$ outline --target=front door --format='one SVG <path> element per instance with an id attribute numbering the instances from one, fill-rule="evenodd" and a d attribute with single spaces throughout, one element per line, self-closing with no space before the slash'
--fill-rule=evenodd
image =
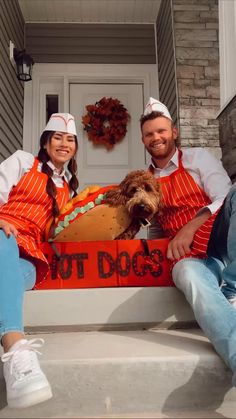
<path id="1" fill-rule="evenodd" d="M 119 183 L 130 170 L 141 169 L 145 167 L 145 152 L 140 133 L 139 119 L 143 111 L 143 84 L 106 84 L 102 83 L 96 84 L 90 83 L 88 84 L 70 83 L 69 93 L 70 101 L 70 111 L 75 117 L 77 128 L 79 145 L 78 160 L 78 174 L 80 185 L 80 190 L 89 185 L 97 184 L 103 186 L 108 184 Z M 82 116 L 87 114 L 86 105 L 94 104 L 103 97 L 111 97 L 120 101 L 128 111 L 131 117 L 127 127 L 127 133 L 123 140 L 115 145 L 114 148 L 108 151 L 104 146 L 94 144 L 88 140 L 87 133 L 83 128 L 82 120 Z"/>

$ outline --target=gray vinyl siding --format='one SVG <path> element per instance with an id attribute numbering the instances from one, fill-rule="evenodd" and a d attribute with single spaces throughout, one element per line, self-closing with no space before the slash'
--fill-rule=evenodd
<path id="1" fill-rule="evenodd" d="M 162 0 L 162 1 L 158 16 L 156 29 L 157 45 L 157 55 L 159 79 L 159 98 L 161 102 L 165 103 L 169 110 L 175 123 L 178 121 L 177 98 L 176 70 L 175 63 L 174 38 L 172 18 L 172 0 Z"/>
<path id="2" fill-rule="evenodd" d="M 24 21 L 18 4 L 18 0 L 0 0 L 0 162 L 6 158 L 18 149 L 22 148 L 23 136 L 23 112 L 24 92 L 22 83 L 18 81 L 15 71 L 10 61 L 9 54 L 9 44 L 11 40 L 18 49 L 23 49 L 24 41 Z"/>
<path id="3" fill-rule="evenodd" d="M 84 24 L 62 24 L 52 23 L 48 24 L 42 23 L 35 24 L 26 23 L 26 47 L 27 51 L 37 63 L 100 63 L 123 64 L 152 64 L 156 62 L 155 55 L 155 47 L 154 26 L 151 24 Z"/>

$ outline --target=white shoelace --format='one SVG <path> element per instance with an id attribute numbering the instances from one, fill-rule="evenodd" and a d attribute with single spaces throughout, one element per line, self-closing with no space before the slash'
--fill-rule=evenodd
<path id="1" fill-rule="evenodd" d="M 28 350 L 36 353 L 40 355 L 41 355 L 41 351 L 40 353 L 36 348 L 39 348 L 43 346 L 44 342 L 44 340 L 40 338 L 36 338 L 34 339 L 28 340 L 24 343 L 23 343 L 15 350 L 13 350 L 3 354 L 1 357 L 2 363 L 10 361 L 10 373 L 13 374 L 13 366 L 17 367 L 16 368 L 17 374 L 21 375 L 23 373 L 31 370 L 31 359 L 28 355 L 24 357 L 22 353 L 24 351 Z M 21 355 L 20 360 L 18 355 Z M 18 360 L 20 361 L 18 364 Z"/>

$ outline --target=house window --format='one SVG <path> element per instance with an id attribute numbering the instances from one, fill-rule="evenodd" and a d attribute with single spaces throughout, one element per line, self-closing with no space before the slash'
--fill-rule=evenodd
<path id="1" fill-rule="evenodd" d="M 46 121 L 47 123 L 50 117 L 53 113 L 58 113 L 59 107 L 59 95 L 51 94 L 47 94 L 46 97 Z"/>

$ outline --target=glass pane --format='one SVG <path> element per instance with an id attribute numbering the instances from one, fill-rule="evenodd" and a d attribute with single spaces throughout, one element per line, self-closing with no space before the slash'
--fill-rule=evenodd
<path id="1" fill-rule="evenodd" d="M 47 96 L 46 94 L 46 121 L 47 123 L 50 117 L 53 113 L 58 113 L 58 108 L 59 96 L 57 95 L 48 94 Z"/>

